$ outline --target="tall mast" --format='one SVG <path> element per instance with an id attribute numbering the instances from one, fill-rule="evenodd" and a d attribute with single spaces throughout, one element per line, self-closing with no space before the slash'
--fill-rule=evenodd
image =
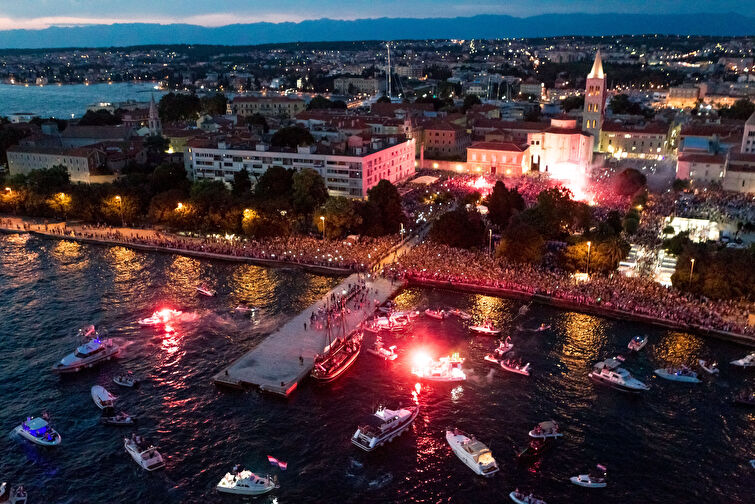
<path id="1" fill-rule="evenodd" d="M 387 56 L 388 60 L 387 75 L 388 97 L 392 99 L 391 76 L 391 72 L 390 49 L 390 42 L 388 42 L 387 44 L 386 42 L 387 50 Z"/>

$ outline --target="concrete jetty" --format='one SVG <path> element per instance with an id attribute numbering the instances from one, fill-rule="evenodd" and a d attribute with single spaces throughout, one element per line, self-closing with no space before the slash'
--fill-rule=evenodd
<path id="1" fill-rule="evenodd" d="M 323 329 L 313 329 L 310 325 L 310 314 L 320 308 L 326 307 L 332 294 L 340 295 L 347 292 L 349 284 L 357 284 L 364 274 L 352 274 L 322 298 L 269 335 L 257 345 L 219 373 L 213 379 L 216 384 L 236 388 L 257 387 L 263 391 L 287 397 L 295 390 L 300 382 L 308 376 L 313 367 L 315 355 L 323 352 L 327 344 L 327 331 Z M 331 329 L 331 335 L 338 336 L 350 333 L 358 329 L 361 323 L 374 313 L 376 306 L 383 303 L 394 295 L 404 285 L 400 282 L 393 282 L 389 279 L 369 277 L 366 282 L 368 292 L 363 308 L 359 309 L 359 304 L 355 302 L 348 302 L 349 313 L 344 314 L 343 328 L 340 323 Z"/>

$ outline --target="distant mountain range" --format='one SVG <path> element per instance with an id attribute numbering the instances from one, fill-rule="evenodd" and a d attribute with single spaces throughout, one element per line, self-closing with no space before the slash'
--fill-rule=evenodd
<path id="1" fill-rule="evenodd" d="M 647 15 L 643 14 L 547 14 L 523 18 L 501 15 L 481 15 L 470 17 L 442 18 L 387 18 L 347 20 L 318 19 L 299 22 L 238 24 L 215 27 L 181 24 L 145 24 L 141 23 L 60 27 L 56 26 L 38 30 L 21 29 L 0 31 L 0 48 L 114 47 L 140 45 L 177 44 L 248 45 L 271 43 L 329 41 L 471 38 L 539 37 L 569 35 L 581 36 L 651 34 L 730 36 L 755 35 L 755 18 L 732 13 Z"/>

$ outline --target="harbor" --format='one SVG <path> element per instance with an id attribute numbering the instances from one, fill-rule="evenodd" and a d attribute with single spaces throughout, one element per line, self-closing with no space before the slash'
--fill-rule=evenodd
<path id="1" fill-rule="evenodd" d="M 354 285 L 362 285 L 365 291 L 366 301 L 362 307 L 350 300 L 346 304 L 348 311 L 343 313 L 341 321 L 330 328 L 333 337 L 347 336 L 358 330 L 365 320 L 372 315 L 377 307 L 395 295 L 404 284 L 382 278 L 366 277 L 362 274 L 354 274 L 347 277 L 318 301 L 288 321 L 257 345 L 212 378 L 216 384 L 236 388 L 256 387 L 265 392 L 287 397 L 295 391 L 299 385 L 312 371 L 315 356 L 322 353 L 328 344 L 328 328 L 312 327 L 312 314 L 327 309 L 333 299 L 338 296 L 346 296 Z"/>

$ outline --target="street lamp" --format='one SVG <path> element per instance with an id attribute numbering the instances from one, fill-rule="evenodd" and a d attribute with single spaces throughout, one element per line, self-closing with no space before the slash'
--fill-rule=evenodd
<path id="1" fill-rule="evenodd" d="M 10 194 L 12 193 L 12 189 L 9 187 L 5 187 L 5 191 L 9 193 Z"/>
<path id="2" fill-rule="evenodd" d="M 591 241 L 588 241 L 587 244 L 588 248 L 587 257 L 587 261 L 586 274 L 589 279 L 589 269 L 590 257 L 591 245 Z"/>
<path id="3" fill-rule="evenodd" d="M 695 261 L 695 259 L 691 257 L 690 262 L 691 262 L 690 271 L 689 275 L 688 288 L 691 287 L 692 278 Z"/>
<path id="4" fill-rule="evenodd" d="M 400 232 L 401 240 L 403 243 L 405 229 L 404 228 L 404 224 L 402 223 L 400 223 Z"/>
<path id="5" fill-rule="evenodd" d="M 183 209 L 183 204 L 184 203 L 178 202 L 176 209 L 176 211 L 179 211 Z"/>
<path id="6" fill-rule="evenodd" d="M 324 216 L 320 216 L 320 219 L 322 222 L 323 231 L 322 229 L 323 240 L 325 240 L 325 218 Z"/>
<path id="7" fill-rule="evenodd" d="M 492 255 L 492 229 L 489 229 L 489 255 L 493 256 Z"/>
<path id="8" fill-rule="evenodd" d="M 122 199 L 120 195 L 116 195 L 115 198 L 119 205 L 119 211 L 122 221 L 122 227 L 125 227 L 125 220 L 123 212 L 123 208 Z"/>

